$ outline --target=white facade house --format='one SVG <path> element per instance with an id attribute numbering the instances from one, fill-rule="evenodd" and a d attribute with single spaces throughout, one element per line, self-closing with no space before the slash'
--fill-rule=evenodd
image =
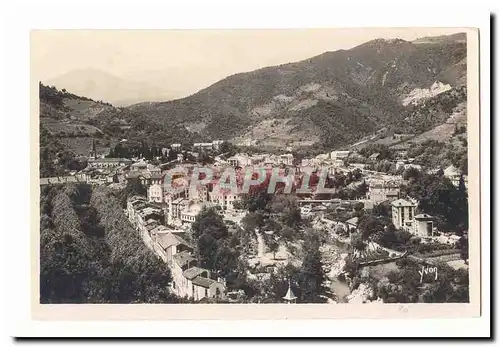
<path id="1" fill-rule="evenodd" d="M 393 223 L 396 228 L 402 228 L 409 231 L 413 231 L 414 227 L 414 219 L 416 204 L 410 201 L 403 199 L 399 199 L 391 202 L 392 210 L 392 219 Z"/>
<path id="2" fill-rule="evenodd" d="M 233 211 L 235 210 L 234 206 L 234 202 L 239 200 L 241 199 L 239 195 L 234 194 L 228 191 L 220 190 L 222 191 L 214 192 L 216 191 L 209 192 L 209 202 L 210 202 L 219 206 L 224 211 Z"/>
<path id="3" fill-rule="evenodd" d="M 415 220 L 413 233 L 416 235 L 423 237 L 430 237 L 434 236 L 433 229 L 433 217 L 427 214 L 419 214 L 414 217 L 414 221 Z"/>
<path id="4" fill-rule="evenodd" d="M 153 184 L 148 187 L 147 193 L 148 195 L 148 201 L 150 202 L 163 203 L 164 199 L 163 188 L 161 184 Z"/>

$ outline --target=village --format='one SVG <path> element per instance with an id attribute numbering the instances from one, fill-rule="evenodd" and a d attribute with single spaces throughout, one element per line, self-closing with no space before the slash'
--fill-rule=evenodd
<path id="1" fill-rule="evenodd" d="M 325 275 L 324 284 L 328 289 L 327 302 L 369 302 L 374 292 L 362 283 L 353 290 L 354 277 L 345 273 L 346 262 L 357 261 L 360 271 L 369 267 L 385 272 L 398 268 L 393 263 L 406 256 L 422 264 L 444 263 L 455 269 L 467 268 L 467 260 L 462 257 L 463 252 L 458 246 L 461 237 L 450 230 L 440 230 L 433 215 L 421 210 L 418 199 L 403 193 L 402 188 L 408 185 L 411 174 L 419 173 L 423 168 L 400 151 L 394 163 L 399 174 L 370 170 L 369 163 L 377 162 L 379 153 L 374 153 L 357 162 L 360 155 L 357 151 L 336 151 L 298 160 L 290 149 L 277 154 L 239 152 L 221 139 L 205 143 L 194 143 L 191 147 L 177 143 L 155 151 L 161 156 L 145 158 L 141 155 L 131 158 L 109 157 L 109 153 L 98 154 L 94 144 L 90 152 L 87 168 L 64 177 L 40 178 L 40 185 L 81 183 L 107 187 L 113 190 L 122 190 L 133 182 L 143 187 L 143 193 L 128 196 L 124 213 L 146 246 L 169 266 L 172 276 L 171 290 L 175 295 L 196 301 L 212 299 L 239 303 L 245 295 L 242 289 L 229 289 L 227 281 L 220 272 L 205 268 L 199 260 L 196 242 L 193 238 L 191 229 L 202 211 L 214 210 L 231 232 L 252 228 L 249 223 L 248 195 L 230 190 L 213 189 L 225 168 L 236 169 L 239 183 L 244 168 L 262 168 L 268 172 L 277 167 L 284 173 L 293 170 L 293 183 L 292 202 L 299 212 L 300 225 L 293 228 L 298 234 L 307 228 L 318 232 L 321 236 L 321 262 Z M 285 237 L 267 223 L 265 230 L 253 227 L 254 242 L 250 242 L 245 253 L 247 267 L 243 270 L 248 278 L 264 283 L 272 274 L 290 264 L 300 267 L 303 240 L 292 235 Z M 177 173 L 170 179 L 180 188 L 173 191 L 166 189 L 165 178 L 169 170 L 181 168 L 189 173 L 201 165 L 213 171 L 215 176 L 209 183 L 190 185 L 189 177 Z M 326 183 L 334 193 L 294 193 L 307 172 L 317 172 L 322 170 L 327 173 Z M 466 177 L 451 165 L 440 173 L 430 169 L 428 175 L 439 174 L 447 179 L 456 187 L 467 182 Z M 396 230 L 407 234 L 411 241 L 391 247 L 390 236 L 378 238 L 384 242 L 378 242 L 374 234 L 388 235 Z M 288 277 L 288 287 L 280 302 L 297 302 L 294 287 Z M 408 254 L 415 242 L 427 253 Z M 270 182 L 264 182 L 259 186 L 266 188 Z M 387 222 L 383 225 L 377 222 L 385 218 Z"/>

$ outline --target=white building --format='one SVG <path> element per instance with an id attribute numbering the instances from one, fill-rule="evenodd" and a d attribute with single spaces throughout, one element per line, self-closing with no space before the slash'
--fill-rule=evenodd
<path id="1" fill-rule="evenodd" d="M 444 174 L 444 176 L 448 178 L 454 184 L 452 185 L 458 186 L 460 181 L 461 173 L 457 168 L 452 165 L 450 165 L 445 169 L 443 170 Z"/>
<path id="2" fill-rule="evenodd" d="M 213 141 L 212 142 L 212 148 L 217 151 L 219 151 L 220 150 L 222 145 L 224 142 L 224 140 L 215 140 Z"/>
<path id="3" fill-rule="evenodd" d="M 280 156 L 280 161 L 279 159 L 280 164 L 289 165 L 293 165 L 293 158 L 294 160 L 293 154 L 289 153 L 288 153 Z"/>
<path id="4" fill-rule="evenodd" d="M 129 165 L 133 162 L 129 159 L 123 158 L 89 158 L 88 161 L 88 166 L 91 168 L 109 168 L 124 167 Z"/>
<path id="5" fill-rule="evenodd" d="M 238 154 L 236 155 L 231 157 L 227 159 L 227 161 L 230 165 L 234 167 L 238 166 L 242 167 L 249 166 L 253 165 L 253 161 L 252 158 L 245 154 Z"/>
<path id="6" fill-rule="evenodd" d="M 163 198 L 164 200 L 163 188 L 162 184 L 153 184 L 148 187 L 147 193 L 147 197 L 149 202 L 162 203 L 164 202 Z"/>
<path id="7" fill-rule="evenodd" d="M 433 217 L 427 214 L 419 214 L 414 217 L 414 221 L 415 220 L 413 233 L 416 235 L 423 237 L 430 237 L 434 236 L 433 229 Z"/>
<path id="8" fill-rule="evenodd" d="M 403 199 L 399 199 L 391 202 L 392 210 L 392 219 L 393 223 L 396 228 L 402 228 L 409 231 L 413 231 L 414 218 L 416 206 L 416 204 L 410 201 Z"/>
<path id="9" fill-rule="evenodd" d="M 181 144 L 177 143 L 173 143 L 175 144 L 171 144 L 171 149 L 174 151 L 180 151 L 181 147 Z"/>
<path id="10" fill-rule="evenodd" d="M 239 195 L 234 194 L 230 192 L 231 191 L 226 189 L 222 189 L 216 192 L 215 191 L 209 192 L 209 202 L 220 206 L 223 211 L 233 211 L 235 210 L 234 206 L 234 202 L 241 199 Z"/>

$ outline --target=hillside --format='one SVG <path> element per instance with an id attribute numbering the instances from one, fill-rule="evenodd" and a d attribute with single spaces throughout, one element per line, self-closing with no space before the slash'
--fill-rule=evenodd
<path id="1" fill-rule="evenodd" d="M 340 147 L 357 141 L 383 128 L 398 125 L 414 112 L 413 105 L 405 105 L 403 101 L 416 95 L 423 100 L 435 97 L 434 90 L 426 93 L 421 90 L 430 90 L 436 84 L 454 90 L 465 85 L 466 65 L 466 53 L 465 34 L 435 39 L 425 38 L 416 43 L 399 40 L 374 40 L 348 50 L 329 52 L 300 62 L 281 65 L 230 76 L 187 98 L 166 102 L 141 103 L 127 108 L 139 115 L 144 122 L 159 124 L 169 121 L 205 138 L 219 138 L 270 146 L 282 147 L 286 145 L 316 145 L 327 149 Z"/>
<path id="2" fill-rule="evenodd" d="M 98 153 L 104 154 L 111 145 L 124 138 L 136 141 L 146 140 L 159 145 L 166 145 L 172 142 L 193 141 L 197 139 L 190 135 L 188 131 L 183 128 L 168 122 L 160 125 L 145 121 L 141 116 L 125 108 L 118 108 L 107 103 L 95 101 L 89 98 L 71 93 L 64 89 L 60 90 L 54 87 L 49 87 L 39 83 L 40 111 L 40 176 L 44 177 L 62 174 L 85 167 L 85 161 L 91 150 L 93 140 L 95 141 Z"/>

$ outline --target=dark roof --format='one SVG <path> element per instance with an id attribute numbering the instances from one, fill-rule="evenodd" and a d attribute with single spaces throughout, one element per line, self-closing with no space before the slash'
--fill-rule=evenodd
<path id="1" fill-rule="evenodd" d="M 419 214 L 414 216 L 414 219 L 429 220 L 433 219 L 433 217 L 429 215 L 424 213 L 425 214 Z"/>
<path id="2" fill-rule="evenodd" d="M 166 233 L 158 235 L 158 243 L 165 249 L 171 246 L 182 244 L 191 247 L 191 246 L 188 241 L 187 241 L 181 237 L 172 233 Z"/>
<path id="3" fill-rule="evenodd" d="M 394 201 L 391 204 L 394 206 L 415 206 L 417 205 L 409 201 L 403 199 L 399 199 Z"/>
<path id="4" fill-rule="evenodd" d="M 188 269 L 183 272 L 183 276 L 188 279 L 191 280 L 200 275 L 204 272 L 206 271 L 208 274 L 208 270 L 201 268 L 195 266 Z"/>
<path id="5" fill-rule="evenodd" d="M 190 264 L 191 261 L 196 260 L 190 252 L 184 251 L 183 252 L 177 253 L 173 256 L 174 261 L 181 267 L 183 267 Z"/>
<path id="6" fill-rule="evenodd" d="M 208 288 L 213 284 L 218 282 L 209 278 L 206 278 L 199 276 L 195 278 L 192 281 L 193 284 L 199 286 L 206 288 Z"/>

